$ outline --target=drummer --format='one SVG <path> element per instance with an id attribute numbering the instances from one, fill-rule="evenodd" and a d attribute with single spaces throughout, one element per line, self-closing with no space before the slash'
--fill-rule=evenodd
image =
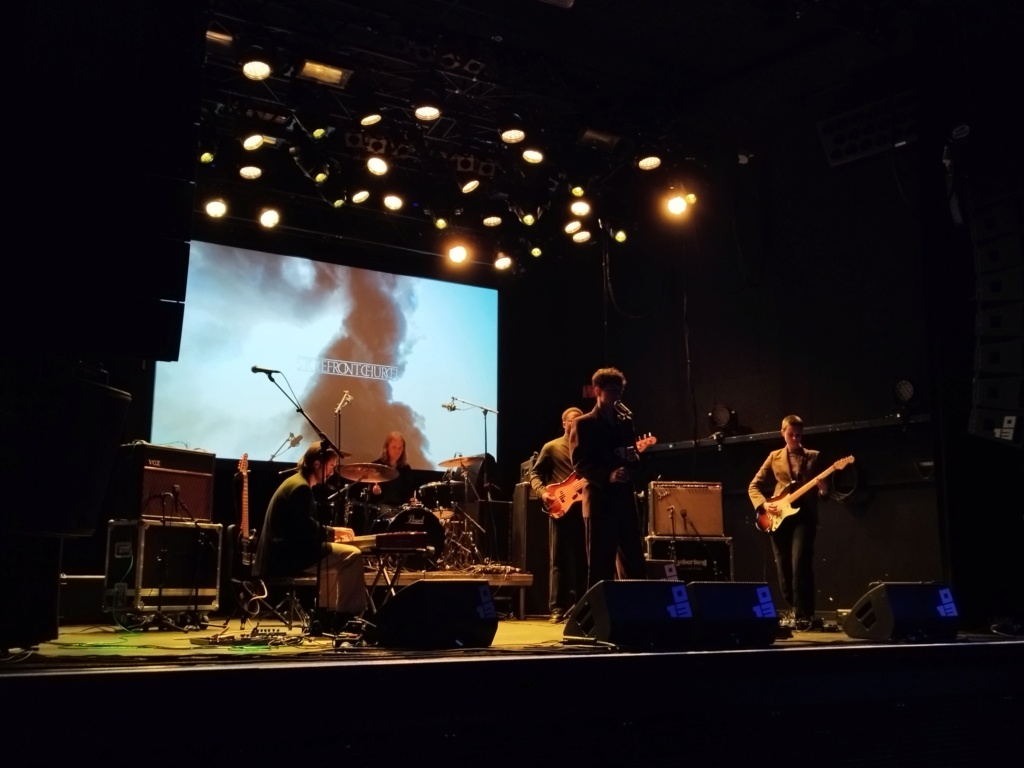
<path id="1" fill-rule="evenodd" d="M 370 488 L 370 502 L 376 504 L 397 507 L 416 502 L 412 471 L 406 456 L 406 440 L 400 431 L 391 431 L 385 438 L 381 454 L 373 463 L 383 465 L 394 469 L 399 473 L 396 478 L 383 484 L 375 483 Z"/>

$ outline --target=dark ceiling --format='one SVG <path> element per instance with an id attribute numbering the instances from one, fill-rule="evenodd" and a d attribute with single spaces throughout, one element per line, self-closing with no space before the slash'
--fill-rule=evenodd
<path id="1" fill-rule="evenodd" d="M 207 36 L 202 95 L 203 132 L 221 140 L 217 163 L 199 170 L 197 206 L 215 191 L 231 200 L 230 225 L 247 229 L 259 205 L 276 201 L 284 210 L 281 231 L 381 242 L 433 255 L 442 249 L 428 213 L 453 208 L 461 211 L 452 230 L 476 236 L 483 251 L 497 241 L 520 256 L 529 244 L 542 243 L 550 255 L 572 246 L 560 229 L 567 182 L 584 178 L 601 226 L 629 226 L 640 173 L 631 165 L 640 147 L 656 143 L 666 154 L 665 181 L 699 178 L 701 169 L 757 152 L 758 126 L 803 102 L 836 94 L 836 110 L 848 88 L 887 97 L 903 88 L 918 17 L 933 2 L 889 0 L 696 0 L 670 3 L 657 0 L 518 0 L 512 3 L 390 0 L 366 4 L 321 0 L 255 3 L 250 0 L 212 0 L 208 26 L 220 41 Z M 369 151 L 392 159 L 391 183 L 403 186 L 408 201 L 400 213 L 383 212 L 378 202 L 331 208 L 326 188 L 313 184 L 295 161 L 298 151 L 307 170 L 312 157 L 328 161 L 335 184 L 343 176 L 347 192 L 353 188 Z M 265 152 L 267 173 L 256 183 L 237 179 L 238 133 L 254 117 L 278 143 Z M 518 150 L 499 142 L 498 121 L 508 110 L 519 115 L 545 151 L 546 161 L 537 169 L 522 162 Z M 241 76 L 236 59 L 239 46 L 258 40 L 276 52 L 282 65 L 269 81 L 254 83 Z M 409 105 L 415 89 L 427 77 L 445 94 L 444 116 L 431 124 L 411 119 Z M 305 58 L 342 67 L 352 73 L 341 87 L 303 81 L 295 73 Z M 382 107 L 384 121 L 367 130 L 354 123 L 358 98 L 371 97 Z M 480 171 L 486 183 L 469 197 L 455 193 L 454 172 L 460 168 Z M 308 137 L 309 116 L 316 109 L 330 114 L 330 134 L 316 142 Z M 510 204 L 541 207 L 541 223 L 528 229 L 508 213 Z M 496 231 L 485 231 L 478 222 L 486 210 L 504 211 L 505 222 Z"/>

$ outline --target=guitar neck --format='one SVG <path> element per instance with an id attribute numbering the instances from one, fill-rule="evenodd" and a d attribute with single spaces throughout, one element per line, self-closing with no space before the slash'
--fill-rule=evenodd
<path id="1" fill-rule="evenodd" d="M 817 484 L 821 480 L 832 474 L 836 469 L 838 465 L 834 464 L 806 483 L 798 489 L 789 495 L 789 502 L 792 503 L 798 499 Z"/>
<path id="2" fill-rule="evenodd" d="M 249 534 L 248 485 L 248 475 L 247 470 L 243 475 L 242 493 L 241 502 L 241 532 L 243 537 L 248 538 Z"/>

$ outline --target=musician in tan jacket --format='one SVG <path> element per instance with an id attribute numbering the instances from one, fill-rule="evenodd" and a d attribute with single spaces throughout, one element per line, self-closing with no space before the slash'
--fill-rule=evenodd
<path id="1" fill-rule="evenodd" d="M 814 547 L 818 519 L 817 497 L 828 495 L 824 479 L 817 482 L 817 492 L 805 493 L 789 508 L 786 496 L 797 487 L 813 479 L 820 455 L 819 451 L 805 448 L 802 443 L 804 423 L 798 415 L 788 415 L 782 421 L 781 433 L 786 447 L 771 452 L 749 485 L 748 494 L 754 507 L 774 529 L 770 533 L 782 594 L 794 613 L 795 629 L 806 630 L 820 623 L 815 620 Z"/>

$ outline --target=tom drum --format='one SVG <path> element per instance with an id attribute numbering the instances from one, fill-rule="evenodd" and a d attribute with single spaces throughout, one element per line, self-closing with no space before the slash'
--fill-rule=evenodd
<path id="1" fill-rule="evenodd" d="M 421 531 L 427 533 L 427 544 L 434 549 L 433 555 L 409 555 L 403 567 L 414 570 L 435 570 L 437 561 L 441 556 L 445 541 L 444 527 L 430 509 L 417 505 L 407 505 L 397 510 L 383 514 L 372 523 L 370 530 L 371 534 Z"/>

